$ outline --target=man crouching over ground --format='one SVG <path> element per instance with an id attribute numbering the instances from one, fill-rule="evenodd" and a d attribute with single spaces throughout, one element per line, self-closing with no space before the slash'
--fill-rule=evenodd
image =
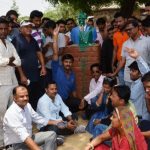
<path id="1" fill-rule="evenodd" d="M 13 150 L 29 150 L 27 149 L 34 150 L 40 150 L 41 145 L 43 150 L 56 150 L 56 136 L 55 132 L 51 131 L 45 132 L 39 132 L 33 135 L 32 134 L 32 121 L 38 124 L 45 126 L 51 124 L 56 124 L 60 121 L 49 121 L 46 119 L 40 116 L 36 113 L 28 102 L 29 101 L 29 97 L 27 88 L 23 86 L 18 86 L 14 88 L 13 92 L 14 100 L 12 104 L 7 111 L 4 117 L 4 123 L 3 121 L 4 129 L 4 142 L 6 146 L 6 149 Z"/>

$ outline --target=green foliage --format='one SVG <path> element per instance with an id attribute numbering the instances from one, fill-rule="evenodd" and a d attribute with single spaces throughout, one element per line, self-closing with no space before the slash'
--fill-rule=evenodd
<path id="1" fill-rule="evenodd" d="M 10 9 L 13 10 L 17 11 L 18 12 L 19 11 L 19 7 L 17 5 L 15 0 L 13 0 L 13 3 Z"/>
<path id="2" fill-rule="evenodd" d="M 69 16 L 69 18 L 73 18 L 76 19 L 76 14 L 79 13 L 79 10 L 75 10 L 71 5 L 67 4 L 64 4 L 60 3 L 56 5 L 55 4 L 55 9 L 51 10 L 47 10 L 44 14 L 44 17 L 47 17 L 52 19 L 56 21 L 57 20 L 62 18 L 63 19 L 67 19 Z"/>
<path id="3" fill-rule="evenodd" d="M 52 4 L 55 5 L 59 3 L 60 2 L 65 4 L 69 4 L 73 6 L 75 9 L 79 9 L 84 11 L 85 12 L 89 14 L 92 12 L 92 6 L 94 6 L 98 8 L 102 6 L 109 6 L 113 4 L 116 4 L 120 6 L 121 7 L 125 7 L 123 6 L 128 5 L 130 8 L 130 1 L 126 0 L 45 0 L 48 1 Z M 134 5 L 142 4 L 148 1 L 149 0 L 131 0 Z"/>

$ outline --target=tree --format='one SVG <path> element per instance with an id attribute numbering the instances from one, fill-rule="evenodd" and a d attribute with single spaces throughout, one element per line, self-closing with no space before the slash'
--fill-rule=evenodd
<path id="1" fill-rule="evenodd" d="M 109 5 L 115 4 L 119 5 L 122 13 L 127 17 L 131 16 L 136 5 L 137 7 L 140 4 L 142 4 L 148 1 L 149 0 L 45 0 L 48 1 L 52 4 L 55 5 L 59 3 L 59 2 L 67 4 L 71 4 L 75 9 L 79 8 L 78 9 L 82 10 L 88 14 L 91 14 L 93 6 L 98 7 L 107 6 L 111 6 Z"/>
<path id="2" fill-rule="evenodd" d="M 15 10 L 17 13 L 19 10 L 19 8 L 16 3 L 16 0 L 13 0 L 13 3 L 10 9 L 13 10 Z"/>
<path id="3" fill-rule="evenodd" d="M 64 3 L 60 3 L 56 5 L 55 9 L 51 10 L 47 10 L 44 14 L 44 17 L 46 17 L 50 18 L 54 20 L 57 20 L 61 18 L 63 19 L 67 19 L 69 16 L 69 18 L 73 18 L 76 19 L 76 15 L 79 11 L 80 10 L 76 10 L 70 5 L 65 3 L 63 4 Z"/>

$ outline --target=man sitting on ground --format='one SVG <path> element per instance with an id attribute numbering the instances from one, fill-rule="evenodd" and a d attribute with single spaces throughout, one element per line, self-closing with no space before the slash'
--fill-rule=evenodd
<path id="1" fill-rule="evenodd" d="M 45 88 L 46 93 L 39 99 L 37 107 L 37 113 L 38 113 L 42 116 L 49 120 L 59 121 L 62 120 L 62 122 L 57 124 L 58 125 L 48 125 L 44 127 L 39 126 L 39 128 L 43 131 L 48 131 L 46 130 L 54 131 L 59 135 L 68 135 L 74 133 L 85 132 L 85 127 L 81 125 L 79 126 L 77 126 L 77 124 L 75 120 L 73 120 L 72 115 L 72 114 L 69 110 L 69 109 L 64 103 L 62 99 L 58 93 L 57 95 L 57 86 L 55 82 L 53 80 L 46 85 L 46 90 Z M 64 118 L 65 121 L 64 122 L 61 116 L 60 117 L 60 112 L 63 114 Z"/>
<path id="2" fill-rule="evenodd" d="M 40 132 L 33 135 L 32 134 L 32 121 L 39 124 L 44 126 L 52 124 L 56 124 L 61 121 L 49 121 L 46 119 L 40 116 L 36 113 L 28 102 L 29 102 L 29 97 L 27 88 L 23 86 L 18 86 L 13 89 L 13 91 L 14 101 L 7 111 L 4 117 L 3 126 L 4 124 L 4 142 L 6 146 L 6 149 L 17 150 L 19 149 L 24 150 L 30 149 L 31 150 L 40 150 L 39 146 L 43 146 L 43 150 L 56 150 L 56 136 L 55 132 L 51 131 L 47 132 Z"/>

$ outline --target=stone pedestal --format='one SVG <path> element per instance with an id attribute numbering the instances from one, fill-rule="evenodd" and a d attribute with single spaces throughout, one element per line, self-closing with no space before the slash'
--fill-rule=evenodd
<path id="1" fill-rule="evenodd" d="M 83 98 L 89 91 L 89 84 L 91 79 L 90 66 L 94 63 L 99 63 L 100 61 L 100 49 L 99 45 L 95 45 L 88 47 L 83 51 L 80 51 L 79 47 L 75 45 L 65 47 L 64 54 L 68 53 L 72 55 L 74 58 L 73 69 L 76 75 L 76 80 L 77 94 L 79 98 Z"/>

